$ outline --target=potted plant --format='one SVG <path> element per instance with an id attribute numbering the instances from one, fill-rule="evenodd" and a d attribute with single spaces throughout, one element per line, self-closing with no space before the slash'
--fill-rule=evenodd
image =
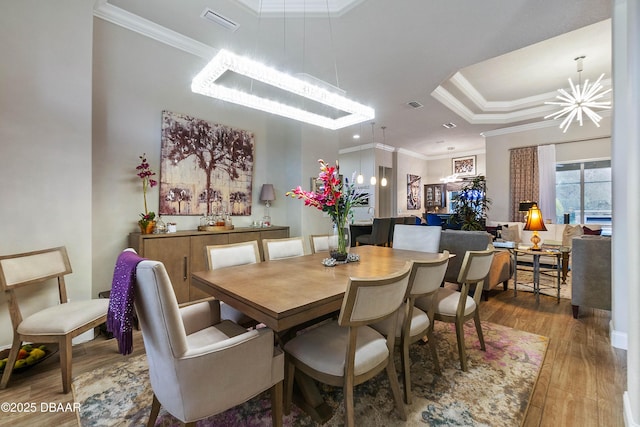
<path id="1" fill-rule="evenodd" d="M 141 218 L 138 223 L 142 234 L 152 234 L 156 223 L 155 218 L 155 213 L 152 211 L 148 211 L 146 195 L 148 187 L 149 189 L 157 185 L 157 181 L 149 177 L 156 175 L 151 170 L 146 158 L 146 153 L 140 156 L 140 163 L 136 168 L 136 175 L 142 180 L 144 207 L 144 212 L 139 214 Z"/>
<path id="2" fill-rule="evenodd" d="M 484 176 L 477 176 L 470 181 L 463 185 L 461 189 L 452 198 L 453 214 L 449 219 L 449 224 L 464 230 L 472 231 L 475 230 L 484 230 L 485 228 L 487 214 L 491 200 L 486 197 L 486 180 Z"/>

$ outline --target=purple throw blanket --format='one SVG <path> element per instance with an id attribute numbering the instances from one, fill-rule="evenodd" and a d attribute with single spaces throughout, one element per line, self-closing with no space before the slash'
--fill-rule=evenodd
<path id="1" fill-rule="evenodd" d="M 132 328 L 134 313 L 134 288 L 136 281 L 136 268 L 138 263 L 143 260 L 137 253 L 130 251 L 124 251 L 119 255 L 115 265 L 107 317 L 107 331 L 113 333 L 118 342 L 119 352 L 124 355 L 132 353 Z"/>

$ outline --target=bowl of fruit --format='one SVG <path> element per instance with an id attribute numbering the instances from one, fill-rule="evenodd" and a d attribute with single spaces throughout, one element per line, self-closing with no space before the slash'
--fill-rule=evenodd
<path id="1" fill-rule="evenodd" d="M 17 359 L 14 366 L 13 372 L 19 372 L 27 369 L 41 362 L 54 353 L 45 345 L 31 344 L 24 344 L 19 351 Z M 8 359 L 10 349 L 7 349 L 0 351 L 0 373 L 4 372 Z"/>

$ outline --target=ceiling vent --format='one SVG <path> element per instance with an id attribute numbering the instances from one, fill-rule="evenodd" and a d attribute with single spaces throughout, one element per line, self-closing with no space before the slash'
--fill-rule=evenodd
<path id="1" fill-rule="evenodd" d="M 456 127 L 457 126 L 453 123 L 449 122 L 450 123 L 446 123 L 442 124 L 442 126 L 448 129 L 451 129 Z"/>
<path id="2" fill-rule="evenodd" d="M 422 108 L 423 106 L 424 105 L 417 101 L 411 101 L 406 104 L 409 105 L 411 107 L 415 109 Z"/>
<path id="3" fill-rule="evenodd" d="M 220 25 L 226 29 L 235 32 L 239 28 L 239 24 L 215 11 L 214 11 L 206 7 L 200 16 L 205 19 Z"/>

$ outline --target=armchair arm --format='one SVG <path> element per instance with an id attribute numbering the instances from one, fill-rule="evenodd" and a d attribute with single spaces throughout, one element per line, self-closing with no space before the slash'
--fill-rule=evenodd
<path id="1" fill-rule="evenodd" d="M 188 335 L 221 322 L 220 313 L 220 301 L 211 297 L 206 299 L 200 300 L 185 304 L 180 307 L 179 312 L 183 322 L 185 330 L 185 334 Z"/>

